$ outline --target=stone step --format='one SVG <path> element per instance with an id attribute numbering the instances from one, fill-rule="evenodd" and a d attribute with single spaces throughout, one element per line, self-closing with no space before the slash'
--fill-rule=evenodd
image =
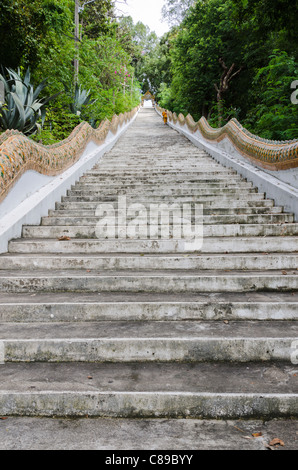
<path id="1" fill-rule="evenodd" d="M 165 321 L 151 322 L 147 320 L 138 322 L 132 321 L 107 321 L 64 323 L 12 323 L 6 322 L 1 324 L 1 336 L 2 362 L 111 362 L 115 363 L 144 362 L 204 362 L 208 361 L 247 362 L 281 361 L 290 364 L 295 341 L 298 335 L 298 322 L 253 321 L 219 322 L 176 321 L 172 322 Z"/>
<path id="2" fill-rule="evenodd" d="M 39 240 L 33 239 L 18 239 L 9 242 L 8 251 L 12 253 L 82 253 L 86 254 L 93 253 L 137 253 L 141 254 L 148 253 L 185 253 L 193 251 L 186 247 L 184 240 L 132 240 L 126 239 L 108 240 L 101 240 L 97 239 L 91 240 L 82 239 L 61 241 L 50 239 Z M 203 245 L 198 252 L 202 253 L 262 253 L 266 252 L 285 253 L 285 252 L 292 253 L 298 252 L 298 237 L 287 237 L 238 237 L 234 238 L 226 237 L 217 237 L 209 238 L 205 237 Z"/>
<path id="3" fill-rule="evenodd" d="M 33 293 L 40 292 L 125 292 L 146 292 L 150 293 L 181 292 L 203 293 L 212 292 L 248 292 L 269 291 L 288 292 L 298 289 L 298 276 L 296 271 L 285 274 L 278 270 L 266 271 L 206 271 L 177 270 L 173 272 L 166 270 L 153 271 L 145 270 L 121 271 L 117 272 L 113 271 L 85 272 L 69 270 L 58 271 L 38 270 L 34 272 L 24 270 L 20 273 L 12 271 L 0 270 L 0 292 L 21 293 L 29 292 Z"/>
<path id="4" fill-rule="evenodd" d="M 107 195 L 115 194 L 119 194 L 119 192 L 132 193 L 141 191 L 147 194 L 154 193 L 167 195 L 174 194 L 193 194 L 197 190 L 201 191 L 205 190 L 238 189 L 252 189 L 252 184 L 240 183 L 236 184 L 222 183 L 183 184 L 175 185 L 177 184 L 169 185 L 167 187 L 157 184 L 158 185 L 150 184 L 121 184 L 107 185 L 95 183 L 84 184 L 82 183 L 77 183 L 70 188 L 77 191 L 82 190 L 102 192 Z"/>
<path id="5" fill-rule="evenodd" d="M 80 182 L 96 183 L 103 184 L 134 184 L 138 183 L 153 184 L 162 184 L 165 180 L 165 175 L 153 175 L 151 174 L 147 176 L 141 174 L 137 176 L 121 175 L 115 175 L 111 174 L 107 175 L 102 175 L 98 174 L 98 175 L 81 176 Z M 244 180 L 238 175 L 229 175 L 218 173 L 217 174 L 207 173 L 197 174 L 191 173 L 191 175 L 181 175 L 180 172 L 177 174 L 167 175 L 166 177 L 167 183 L 172 184 L 176 183 L 177 185 L 182 183 L 189 184 L 208 183 L 227 182 L 234 183 L 241 182 Z"/>
<path id="6" fill-rule="evenodd" d="M 161 177 L 167 176 L 166 177 L 176 176 L 183 177 L 193 177 L 207 174 L 216 175 L 218 174 L 229 178 L 229 176 L 238 176 L 237 172 L 220 166 L 216 167 L 210 166 L 205 167 L 203 166 L 198 166 L 195 170 L 187 169 L 181 169 L 177 170 L 172 168 L 163 169 L 149 168 L 141 170 L 137 168 L 129 170 L 124 170 L 118 169 L 116 164 L 113 170 L 106 170 L 102 169 L 101 166 L 97 170 L 95 169 L 90 170 L 85 173 L 86 176 L 98 176 L 102 177 L 106 176 L 111 177 L 111 171 L 113 171 L 113 177 L 122 176 L 126 176 L 136 178 L 139 176 L 152 178 L 150 177 L 154 176 Z"/>
<path id="7" fill-rule="evenodd" d="M 232 215 L 206 215 L 194 217 L 193 216 L 192 221 L 198 221 L 207 225 L 212 224 L 262 224 L 291 223 L 295 222 L 292 214 L 256 214 L 258 215 L 250 214 L 234 214 Z M 77 217 L 67 216 L 55 217 L 42 217 L 41 222 L 41 226 L 69 226 L 83 226 L 96 225 L 100 219 L 99 216 L 89 217 Z M 150 222 L 150 216 L 154 216 L 150 210 L 150 214 L 127 213 L 127 220 L 135 219 L 137 216 L 137 221 L 143 224 Z M 118 220 L 118 215 L 114 217 L 107 217 L 105 214 L 104 219 L 107 223 L 112 224 L 113 222 Z M 183 223 L 188 221 L 187 217 L 184 216 L 179 219 L 175 217 L 175 221 Z M 153 214 L 158 216 L 158 210 Z"/>
<path id="8" fill-rule="evenodd" d="M 71 185 L 71 189 L 78 189 L 82 188 L 93 189 L 103 189 L 108 190 L 115 189 L 115 190 L 127 187 L 130 188 L 138 189 L 142 188 L 147 190 L 156 189 L 164 190 L 187 189 L 193 189 L 197 188 L 201 189 L 218 188 L 250 188 L 254 187 L 252 183 L 244 180 L 236 181 L 230 181 L 230 179 L 224 180 L 223 179 L 214 181 L 210 180 L 190 182 L 182 180 L 178 183 L 169 180 L 169 184 L 165 187 L 160 180 L 155 183 L 134 181 L 130 183 L 122 182 L 117 182 L 117 180 L 110 184 L 107 184 L 94 179 L 90 181 L 84 177 L 81 177 L 75 184 Z"/>
<path id="9" fill-rule="evenodd" d="M 0 410 L 1 416 L 93 417 L 98 416 L 112 418 L 180 418 L 229 419 L 260 418 L 265 419 L 298 417 L 295 372 L 291 366 L 284 364 L 257 363 L 253 364 L 219 364 L 209 363 L 187 364 L 159 364 L 155 363 L 137 364 L 88 364 L 80 363 L 60 364 L 34 363 L 10 364 L 1 365 L 2 379 L 0 386 Z"/>
<path id="10" fill-rule="evenodd" d="M 204 216 L 213 215 L 241 215 L 246 214 L 250 215 L 259 214 L 276 214 L 283 213 L 283 206 L 268 207 L 238 207 L 231 208 L 227 207 L 225 208 L 211 207 L 213 208 L 208 207 L 203 209 Z M 94 217 L 95 215 L 96 209 L 83 209 L 79 210 L 48 210 L 48 217 L 58 217 L 62 216 L 67 217 Z M 115 210 L 115 215 L 118 216 L 118 210 Z"/>
<path id="11" fill-rule="evenodd" d="M 276 224 L 223 224 L 219 224 L 208 225 L 204 224 L 202 228 L 204 237 L 252 237 L 293 236 L 298 234 L 298 223 Z M 23 226 L 22 238 L 58 238 L 62 236 L 67 236 L 71 238 L 106 239 L 107 237 L 95 226 L 62 226 Z M 151 242 L 154 243 L 156 239 L 168 239 L 174 233 L 171 226 L 168 231 L 170 236 L 161 234 L 162 225 L 156 227 L 147 224 L 143 226 L 140 223 L 140 239 L 150 238 Z M 121 226 L 115 229 L 116 238 L 125 238 L 128 231 L 127 226 Z M 131 239 L 138 239 L 138 229 L 132 231 Z M 108 228 L 115 228 L 115 224 L 106 227 Z"/>
<path id="12" fill-rule="evenodd" d="M 272 208 L 274 205 L 274 201 L 266 199 L 254 200 L 230 198 L 211 197 L 203 200 L 196 200 L 195 203 L 198 204 L 203 204 L 203 210 L 210 208 L 237 208 L 245 206 L 248 207 L 268 207 Z M 57 202 L 55 205 L 56 210 L 72 210 L 81 209 L 92 210 L 90 209 L 96 210 L 98 206 L 98 202 L 82 201 L 78 201 L 74 202 Z M 153 210 L 151 206 L 152 203 L 142 202 L 145 208 Z M 114 200 L 115 201 L 104 201 L 107 202 L 119 202 Z M 159 203 L 166 203 L 168 202 L 162 201 Z M 192 205 L 195 201 L 191 201 Z M 172 201 L 170 204 L 174 203 Z"/>
<path id="13" fill-rule="evenodd" d="M 133 255 L 125 254 L 113 255 L 112 253 L 99 255 L 95 255 L 91 254 L 82 256 L 77 254 L 67 255 L 38 255 L 38 256 L 10 254 L 2 258 L 2 263 L 0 266 L 0 271 L 14 269 L 29 269 L 33 270 L 40 269 L 50 269 L 67 270 L 71 269 L 92 270 L 112 270 L 141 269 L 162 270 L 187 269 L 210 270 L 291 270 L 296 271 L 298 266 L 298 254 L 291 253 L 287 254 L 286 253 L 236 254 L 180 255 L 162 256 L 161 254 L 155 255 L 144 255 L 137 254 Z"/>
<path id="14" fill-rule="evenodd" d="M 208 169 L 222 170 L 223 167 L 217 163 L 210 162 L 207 157 L 206 159 L 199 158 L 200 163 L 198 165 L 198 159 L 193 159 L 192 161 L 182 162 L 177 159 L 177 160 L 168 159 L 164 161 L 160 161 L 145 159 L 141 162 L 136 159 L 129 164 L 125 163 L 125 160 L 117 159 L 116 158 L 110 161 L 101 161 L 100 165 L 95 165 L 91 171 L 102 172 L 114 171 L 118 172 L 121 171 L 139 173 L 143 172 L 147 173 L 151 169 L 155 172 L 180 171 L 184 172 L 192 170 L 197 171 Z"/>
<path id="15" fill-rule="evenodd" d="M 158 458 L 165 462 L 173 462 L 173 466 L 179 462 L 183 462 L 193 466 L 198 465 L 200 460 L 199 451 L 230 450 L 262 450 L 275 449 L 270 443 L 276 435 L 284 442 L 287 450 L 297 450 L 297 444 L 296 431 L 298 422 L 294 419 L 272 419 L 265 422 L 261 419 L 222 420 L 212 419 L 188 419 L 152 418 L 144 419 L 124 418 L 120 419 L 114 418 L 94 417 L 88 420 L 83 417 L 54 419 L 47 417 L 15 417 L 11 416 L 0 429 L 0 450 L 7 450 L 101 450 L 101 461 L 104 462 L 105 457 L 112 460 L 112 451 L 117 449 L 118 462 L 132 461 L 132 466 L 137 466 L 141 459 L 150 462 L 150 449 L 154 449 L 151 453 L 152 464 L 157 464 Z M 178 455 L 179 449 L 185 449 L 184 454 Z M 277 445 L 277 450 L 285 448 Z M 141 457 L 138 451 L 144 451 Z M 252 436 L 257 433 L 257 437 Z"/>
<path id="16" fill-rule="evenodd" d="M 139 198 L 133 195 L 127 195 L 126 199 L 127 203 L 151 204 L 155 203 L 157 204 L 164 203 L 171 204 L 180 202 L 183 203 L 204 203 L 204 201 L 215 200 L 227 201 L 230 200 L 242 200 L 249 199 L 250 201 L 263 200 L 266 194 L 262 193 L 258 193 L 244 194 L 240 192 L 219 194 L 216 192 L 207 194 L 204 194 L 196 196 L 188 195 L 182 196 L 184 195 L 176 196 L 172 195 L 166 196 L 152 194 L 146 199 L 142 194 Z M 61 202 L 118 202 L 118 196 L 115 195 L 109 196 L 97 194 L 93 195 L 67 196 L 61 196 Z"/>
<path id="17" fill-rule="evenodd" d="M 121 293 L 87 293 L 57 293 L 54 299 L 52 294 L 43 293 L 25 294 L 16 294 L 2 293 L 0 300 L 0 322 L 46 323 L 69 322 L 124 321 L 188 321 L 193 320 L 202 321 L 222 321 L 226 322 L 244 320 L 266 321 L 270 320 L 281 321 L 297 321 L 298 301 L 297 292 L 287 293 L 283 292 L 239 293 L 175 294 L 167 293 L 163 294 Z"/>
<path id="18" fill-rule="evenodd" d="M 153 194 L 156 197 L 175 196 L 173 197 L 184 196 L 186 197 L 191 196 L 195 196 L 199 197 L 203 195 L 216 194 L 219 192 L 218 188 L 202 189 L 201 188 L 184 190 L 177 189 L 167 190 L 158 190 L 154 188 L 150 190 L 142 189 L 142 197 L 147 196 L 149 199 Z M 128 197 L 134 197 L 139 194 L 140 189 L 134 190 L 136 191 L 118 189 L 117 191 L 111 192 L 108 190 L 104 191 L 100 188 L 101 189 L 83 188 L 67 190 L 67 196 L 77 196 L 100 195 L 104 194 L 105 197 L 124 194 Z M 225 195 L 228 194 L 239 194 L 248 195 L 252 193 L 256 193 L 256 189 L 252 188 L 220 188 L 220 193 Z"/>

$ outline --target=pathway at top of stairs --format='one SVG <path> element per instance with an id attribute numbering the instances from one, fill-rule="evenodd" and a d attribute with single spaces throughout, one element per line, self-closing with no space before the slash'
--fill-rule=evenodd
<path id="1" fill-rule="evenodd" d="M 159 418 L 153 426 L 164 425 L 166 418 L 174 429 L 186 426 L 182 418 L 192 418 L 191 427 L 203 422 L 212 425 L 213 420 L 266 420 L 281 419 L 292 427 L 298 416 L 297 384 L 298 376 L 297 280 L 298 226 L 293 217 L 233 171 L 223 167 L 181 135 L 164 124 L 154 110 L 144 108 L 112 149 L 68 191 L 38 226 L 23 226 L 22 238 L 10 241 L 8 253 L 0 256 L 0 371 L 0 416 L 31 420 L 37 417 L 93 417 L 120 420 Z M 176 236 L 176 226 L 199 226 L 203 221 L 203 245 L 198 250 L 186 249 L 185 238 Z M 160 204 L 176 205 L 175 226 L 170 225 L 168 236 L 164 234 L 166 220 L 157 217 Z M 203 218 L 199 211 L 189 216 L 182 206 L 203 208 Z M 136 230 L 143 238 L 126 238 Z M 175 448 L 176 436 L 171 444 L 167 438 L 167 449 Z M 8 420 L 0 423 L 0 438 Z M 105 229 L 112 235 L 115 228 L 115 238 L 106 238 Z M 5 448 L 13 448 L 5 436 Z M 127 209 L 127 221 L 123 216 L 125 202 Z M 105 217 L 105 224 L 100 223 L 100 215 Z M 136 442 L 134 448 L 144 448 Z"/>

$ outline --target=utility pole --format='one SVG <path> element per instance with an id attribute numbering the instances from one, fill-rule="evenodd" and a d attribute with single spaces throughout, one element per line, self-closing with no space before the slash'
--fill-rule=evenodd
<path id="1" fill-rule="evenodd" d="M 80 2 L 79 0 L 75 0 L 75 48 L 74 69 L 74 85 L 76 85 L 78 80 L 79 64 L 79 46 L 78 42 L 79 36 L 79 14 Z"/>
<path id="2" fill-rule="evenodd" d="M 82 37 L 82 33 L 81 31 L 81 36 L 79 39 L 80 33 L 79 19 L 79 15 L 83 10 L 84 12 L 85 5 L 90 4 L 88 3 L 92 3 L 96 0 L 92 0 L 86 1 L 81 7 L 80 2 L 80 0 L 75 0 L 75 48 L 74 69 L 74 85 L 76 85 L 78 80 L 79 66 L 79 41 L 80 41 Z"/>

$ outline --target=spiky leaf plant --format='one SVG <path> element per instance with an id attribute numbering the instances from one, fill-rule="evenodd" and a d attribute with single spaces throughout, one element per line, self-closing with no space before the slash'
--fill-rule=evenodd
<path id="1" fill-rule="evenodd" d="M 37 132 L 42 126 L 44 122 L 46 111 L 46 105 L 52 100 L 57 97 L 59 93 L 49 97 L 43 98 L 38 97 L 45 88 L 47 84 L 47 80 L 43 80 L 36 88 L 31 82 L 31 78 L 30 69 L 28 68 L 23 79 L 18 68 L 17 72 L 10 68 L 7 68 L 7 78 L 4 73 L 0 74 L 0 81 L 4 84 L 5 92 L 5 106 L 1 107 L 0 126 L 3 130 L 12 129 L 16 129 L 22 132 L 26 135 L 31 135 Z M 41 118 L 41 124 L 37 123 Z"/>

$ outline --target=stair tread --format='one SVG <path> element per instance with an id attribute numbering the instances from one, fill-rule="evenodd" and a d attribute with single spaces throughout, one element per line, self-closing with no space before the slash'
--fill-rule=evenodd
<path id="1" fill-rule="evenodd" d="M 129 392 L 138 393 L 169 393 L 182 394 L 186 393 L 199 394 L 217 393 L 242 394 L 255 394 L 259 396 L 265 394 L 292 394 L 297 392 L 297 370 L 292 366 L 281 363 L 271 364 L 256 363 L 252 364 L 226 364 L 222 363 L 178 364 L 91 364 L 75 363 L 47 364 L 43 363 L 17 364 L 7 363 L 1 367 L 0 395 L 6 392 L 17 392 L 33 394 L 44 391 L 59 392 L 90 393 L 111 392 L 124 393 Z"/>
<path id="2" fill-rule="evenodd" d="M 182 269 L 154 270 L 150 269 L 112 270 L 105 270 L 105 271 L 94 269 L 85 272 L 64 269 L 51 271 L 40 269 L 35 269 L 34 272 L 22 269 L 22 271 L 16 270 L 8 270 L 2 269 L 0 272 L 0 278 L 45 278 L 58 277 L 65 278 L 69 277 L 73 278 L 78 277 L 90 278 L 95 277 L 129 277 L 133 278 L 148 277 L 164 278 L 165 277 L 171 278 L 206 277 L 234 277 L 238 278 L 241 277 L 245 278 L 258 277 L 281 277 L 285 279 L 292 278 L 296 279 L 298 284 L 298 273 L 297 269 L 290 269 L 284 273 L 283 270 L 268 270 L 264 271 L 256 270 L 216 270 Z"/>
<path id="3" fill-rule="evenodd" d="M 171 450 L 176 454 L 181 448 L 191 452 L 183 454 L 188 456 L 195 465 L 196 451 L 205 450 L 264 450 L 275 436 L 279 436 L 286 444 L 286 450 L 297 450 L 297 439 L 296 435 L 297 420 L 273 420 L 265 422 L 260 419 L 222 421 L 214 419 L 209 420 L 197 419 L 137 419 L 97 418 L 89 419 L 79 418 L 75 420 L 67 418 L 56 420 L 46 418 L 22 417 L 11 418 L 5 424 L 2 434 L 0 448 L 6 450 L 71 450 L 92 450 L 105 449 L 106 453 L 116 449 L 128 452 L 151 449 L 153 453 L 158 449 L 160 454 L 165 449 Z M 261 433 L 261 437 L 247 439 L 242 436 L 250 436 L 257 431 Z M 152 458 L 155 463 L 155 453 Z M 198 454 L 197 460 L 198 464 L 200 457 Z M 185 461 L 189 461 L 186 456 Z"/>
<path id="4" fill-rule="evenodd" d="M 176 293 L 171 292 L 165 293 L 146 293 L 110 292 L 95 293 L 61 292 L 53 298 L 53 294 L 39 292 L 34 294 L 30 293 L 13 293 L 13 294 L 2 292 L 0 298 L 0 305 L 13 305 L 19 303 L 25 305 L 47 304 L 52 305 L 85 305 L 92 304 L 99 305 L 103 303 L 128 305 L 129 304 L 152 304 L 162 305 L 166 304 L 183 305 L 187 306 L 191 305 L 206 304 L 212 305 L 229 304 L 243 304 L 251 305 L 256 304 L 273 306 L 277 304 L 284 305 L 286 304 L 297 305 L 298 301 L 298 293 L 280 292 L 250 292 L 236 293 L 232 292 L 208 293 Z"/>
<path id="5" fill-rule="evenodd" d="M 256 254 L 252 252 L 248 253 L 247 252 L 227 253 L 220 254 L 216 253 L 198 253 L 194 254 L 188 253 L 189 254 L 177 253 L 145 253 L 147 254 L 121 252 L 117 253 L 93 253 L 91 252 L 83 256 L 79 253 L 75 252 L 71 253 L 59 253 L 59 256 L 54 253 L 41 253 L 37 255 L 37 258 L 50 259 L 57 257 L 58 258 L 84 259 L 84 260 L 88 259 L 117 258 L 138 258 L 142 255 L 142 258 L 155 259 L 193 259 L 207 259 L 238 258 L 252 258 L 260 259 L 258 258 L 269 259 L 275 257 L 284 257 L 296 259 L 298 260 L 298 252 L 282 253 L 273 251 L 268 253 L 260 253 Z M 4 259 L 12 258 L 31 259 L 32 255 L 29 253 L 5 253 L 0 256 Z M 1 271 L 5 266 L 0 266 Z"/>
<path id="6" fill-rule="evenodd" d="M 72 322 L 61 322 L 48 324 L 40 322 L 30 323 L 1 323 L 1 341 L 6 340 L 14 341 L 21 340 L 30 340 L 34 341 L 45 340 L 65 340 L 69 341 L 106 339 L 117 340 L 152 341 L 162 339 L 174 340 L 204 339 L 210 341 L 217 339 L 244 338 L 252 340 L 274 338 L 294 338 L 298 336 L 298 322 L 282 321 L 265 321 L 261 322 L 255 321 L 229 321 L 229 323 L 210 321 L 177 321 L 173 322 L 163 321 L 148 321 L 120 321 Z"/>

